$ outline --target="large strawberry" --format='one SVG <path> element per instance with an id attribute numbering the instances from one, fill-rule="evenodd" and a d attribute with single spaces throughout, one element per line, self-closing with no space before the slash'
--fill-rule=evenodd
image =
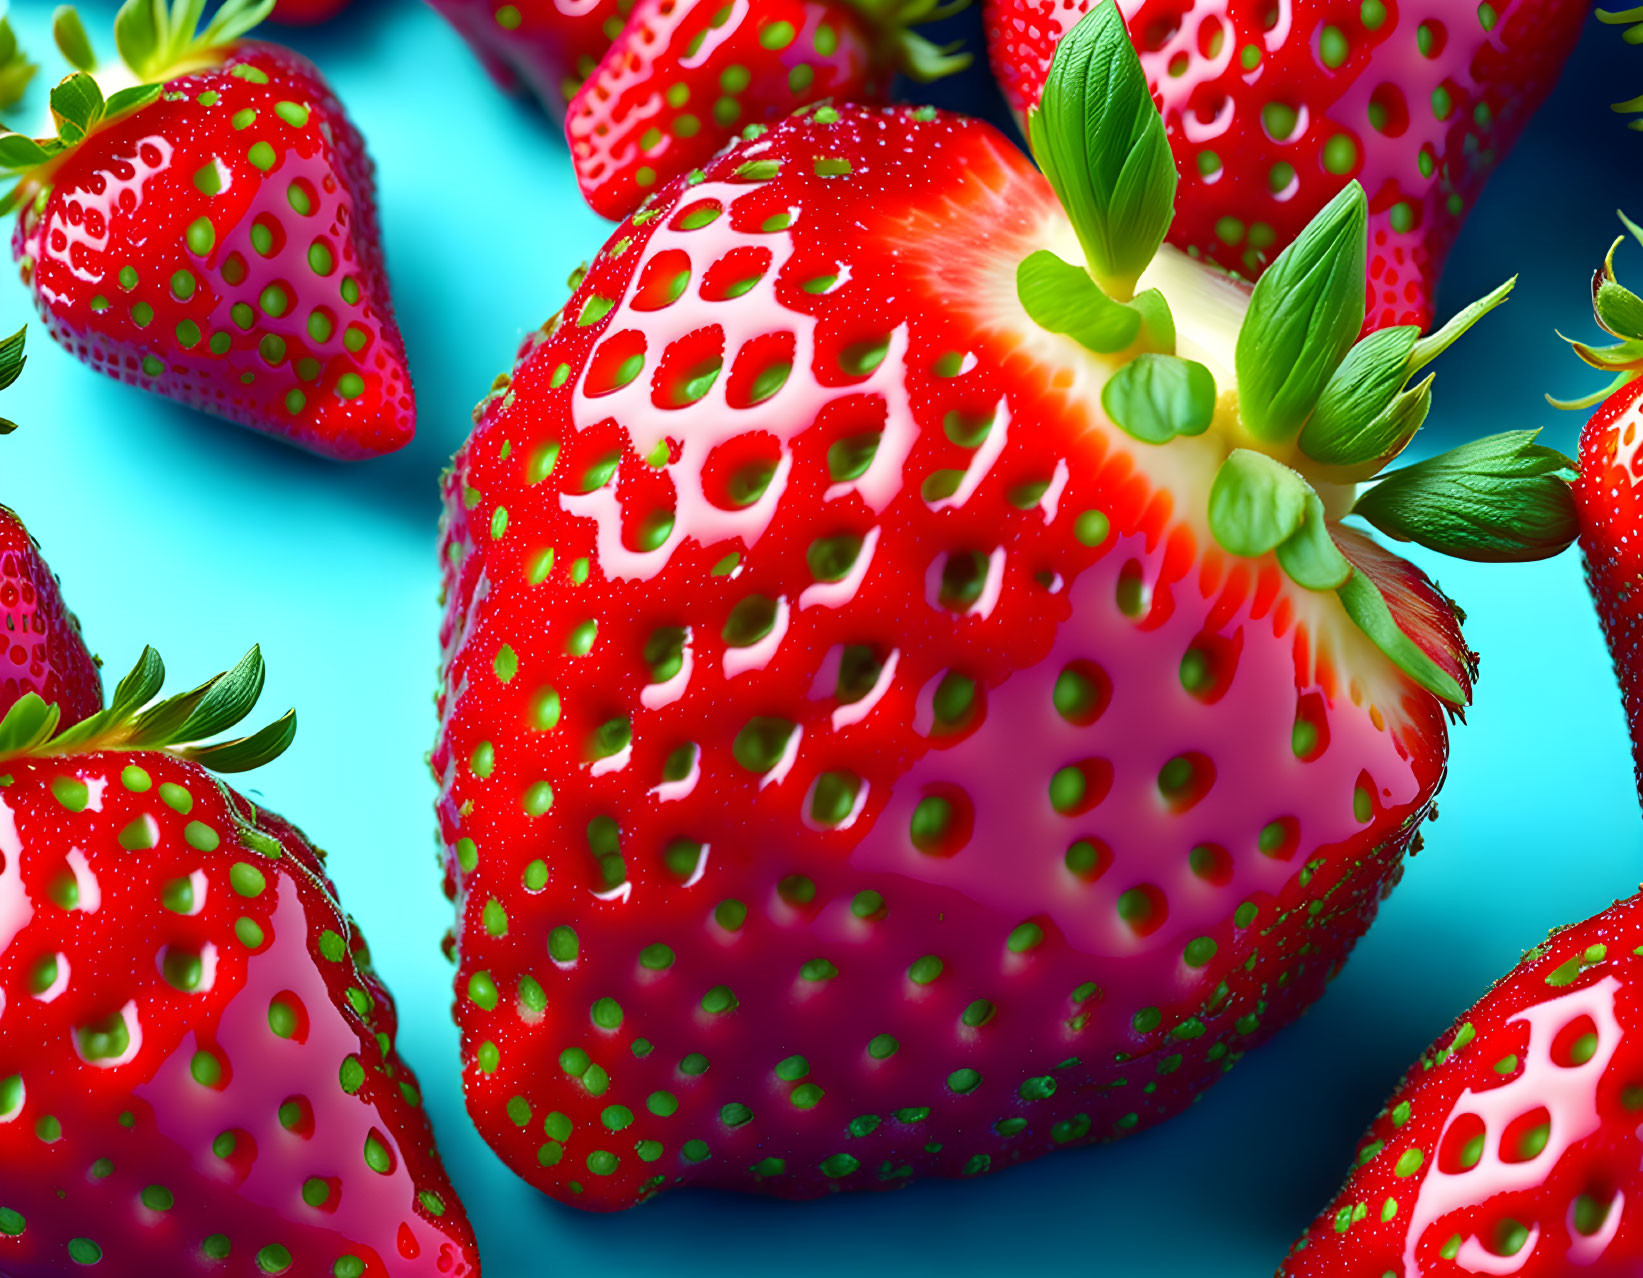
<path id="1" fill-rule="evenodd" d="M 1068 1144 L 1115 1138 L 1171 1116 L 1320 994 L 1398 874 L 1445 769 L 1448 712 L 1466 704 L 1473 667 L 1453 607 L 1419 571 L 1340 521 L 1353 512 L 1397 536 L 1482 559 L 1552 554 L 1574 536 L 1567 461 L 1520 434 L 1480 442 L 1355 489 L 1408 443 L 1430 403 L 1430 379 L 1405 385 L 1506 289 L 1429 338 L 1401 327 L 1353 344 L 1364 317 L 1365 197 L 1349 187 L 1251 291 L 1161 244 L 1176 186 L 1166 137 L 1121 22 L 1103 7 L 1065 41 L 1031 133 L 1045 176 L 990 126 L 931 111 L 826 106 L 784 121 L 659 192 L 616 233 L 557 318 L 529 341 L 484 404 L 446 482 L 444 681 L 435 767 L 459 932 L 459 1002 L 470 1112 L 505 1161 L 547 1192 L 592 1208 L 622 1208 L 672 1183 L 719 1184 L 797 1197 L 989 1170 Z"/>
<path id="2" fill-rule="evenodd" d="M 25 694 L 31 692 L 57 704 L 64 726 L 76 723 L 101 709 L 103 697 L 97 663 L 83 642 L 78 621 L 64 605 L 56 577 L 41 557 L 39 547 L 14 512 L 0 505 L 0 716 Z M 0 391 L 11 385 L 23 370 L 25 329 L 0 342 Z M 0 434 L 9 433 L 15 424 L 0 418 Z"/>
<path id="3" fill-rule="evenodd" d="M 1638 895 L 1574 927 L 1552 933 L 1416 1062 L 1365 1135 L 1345 1187 L 1281 1265 L 1280 1278 L 1462 1278 L 1483 1274 L 1510 1274 L 1522 1278 L 1620 1278 L 1643 1271 L 1643 897 Z"/>
<path id="4" fill-rule="evenodd" d="M 581 191 L 595 211 L 614 220 L 624 217 L 656 186 L 698 167 L 748 125 L 770 123 L 803 105 L 824 99 L 887 102 L 892 78 L 898 71 L 927 81 L 966 66 L 969 56 L 935 46 L 911 27 L 946 14 L 942 0 L 765 0 L 760 4 L 727 6 L 720 0 L 640 0 L 622 32 L 569 106 L 567 134 Z"/>
<path id="5" fill-rule="evenodd" d="M 1455 237 L 1488 178 L 1552 87 L 1592 7 L 1584 0 L 1432 0 L 1419 6 L 1375 0 L 1316 0 L 1278 5 L 1271 0 L 1119 0 L 1164 113 L 1184 188 L 1170 242 L 1254 279 L 1349 180 L 1360 181 L 1370 198 L 1369 326 L 1430 322 L 1437 279 Z M 1097 0 L 985 0 L 990 58 L 1010 102 L 1023 115 L 1036 101 L 1056 42 Z"/>
<path id="6" fill-rule="evenodd" d="M 496 81 L 510 90 L 523 84 L 555 119 L 562 117 L 568 104 L 623 28 L 635 0 L 430 0 L 473 48 Z"/>
<path id="7" fill-rule="evenodd" d="M 24 1278 L 73 1273 L 100 1260 L 116 1275 L 180 1274 L 204 1266 L 221 1273 L 450 1278 L 479 1272 L 471 1230 L 436 1156 L 414 1076 L 394 1051 L 394 1004 L 372 971 L 363 938 L 339 906 L 319 852 L 294 827 L 227 788 L 207 771 L 244 770 L 280 752 L 295 729 L 291 715 L 242 740 L 198 745 L 250 712 L 263 681 L 255 649 L 232 671 L 188 693 L 150 705 L 164 676 L 158 657 L 147 649 L 105 712 L 60 731 L 57 708 L 25 695 L 0 724 L 0 1272 Z"/>
<path id="8" fill-rule="evenodd" d="M 272 0 L 228 0 L 196 35 L 201 5 L 193 0 L 128 0 L 115 22 L 120 55 L 142 84 L 103 96 L 79 20 L 57 22 L 64 53 L 83 70 L 63 81 L 50 95 L 59 136 L 38 142 L 19 135 L 0 136 L 0 162 L 21 176 L 3 207 L 21 206 L 12 250 L 51 334 L 93 368 L 331 457 L 356 460 L 400 448 L 414 432 L 414 403 L 400 336 L 392 318 L 376 220 L 372 169 L 361 138 L 312 64 L 289 50 L 240 38 L 268 11 Z"/>

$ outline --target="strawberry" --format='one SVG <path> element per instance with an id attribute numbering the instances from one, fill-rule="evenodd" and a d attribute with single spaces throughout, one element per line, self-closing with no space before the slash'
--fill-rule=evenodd
<path id="1" fill-rule="evenodd" d="M 293 826 L 250 802 L 210 774 L 253 767 L 283 750 L 295 728 L 291 714 L 246 739 L 199 745 L 249 712 L 262 686 L 262 662 L 255 649 L 232 671 L 190 692 L 150 706 L 164 673 L 151 649 L 119 686 L 108 710 L 61 731 L 58 710 L 29 693 L 0 722 L 0 1266 L 0 1272 L 28 1276 L 68 1274 L 101 1260 L 116 1274 L 175 1274 L 227 1263 L 232 1274 L 453 1276 L 479 1273 L 471 1229 L 439 1163 L 413 1075 L 394 1051 L 395 1013 L 354 923 L 340 908 L 319 851 Z"/>
<path id="2" fill-rule="evenodd" d="M 276 0 L 270 20 L 287 25 L 314 25 L 329 21 L 337 16 L 348 7 L 349 0 Z"/>
<path id="3" fill-rule="evenodd" d="M 947 15 L 940 0 L 767 0 L 759 5 L 725 6 L 718 0 L 640 0 L 625 27 L 571 103 L 566 130 L 582 195 L 596 212 L 614 220 L 627 216 L 651 188 L 702 164 L 747 125 L 769 123 L 806 104 L 824 99 L 887 102 L 891 81 L 898 71 L 926 81 L 967 66 L 969 56 L 936 46 L 910 28 Z"/>
<path id="4" fill-rule="evenodd" d="M 314 66 L 290 50 L 240 39 L 268 10 L 270 1 L 227 0 L 202 32 L 193 33 L 201 5 L 190 0 L 128 0 L 115 23 L 121 56 L 143 84 L 105 96 L 87 68 L 95 64 L 78 20 L 57 23 L 63 51 L 81 69 L 51 93 L 57 138 L 0 137 L 0 161 L 21 176 L 3 207 L 21 205 L 12 250 L 51 334 L 86 362 L 121 379 L 331 457 L 357 460 L 403 447 L 414 431 L 414 403 L 400 336 L 391 316 L 374 206 L 372 169 L 360 137 Z"/>
<path id="5" fill-rule="evenodd" d="M 1552 87 L 1591 9 L 1585 0 L 1438 0 L 1416 6 L 1377 0 L 1320 0 L 1279 6 L 1268 0 L 1119 0 L 1164 113 L 1185 191 L 1170 242 L 1254 279 L 1348 181 L 1360 181 L 1371 198 L 1369 325 L 1428 324 L 1438 276 L 1464 219 L 1493 171 Z M 1022 115 L 1036 103 L 1057 40 L 1096 0 L 985 0 L 990 60 L 1012 106 Z"/>
<path id="6" fill-rule="evenodd" d="M 34 693 L 58 705 L 61 722 L 67 727 L 102 709 L 103 697 L 97 661 L 86 648 L 77 618 L 64 606 L 58 581 L 41 556 L 39 547 L 14 512 L 0 505 L 0 628 L 0 716 L 26 693 Z M 0 342 L 0 391 L 11 385 L 23 370 L 26 329 Z M 0 418 L 0 435 L 15 429 L 14 423 Z"/>
<path id="7" fill-rule="evenodd" d="M 473 48 L 495 80 L 510 91 L 523 84 L 557 120 L 611 44 L 620 34 L 635 0 L 430 0 Z"/>
<path id="8" fill-rule="evenodd" d="M 1643 665 L 1638 656 L 1643 638 L 1643 603 L 1635 586 L 1643 572 L 1643 495 L 1636 489 L 1643 472 L 1638 456 L 1639 425 L 1643 422 L 1643 301 L 1618 281 L 1613 263 L 1623 239 L 1617 239 L 1592 280 L 1592 295 L 1595 321 L 1614 342 L 1600 347 L 1579 341 L 1569 343 L 1581 360 L 1611 377 L 1608 384 L 1594 394 L 1570 400 L 1548 399 L 1556 407 L 1575 410 L 1601 405 L 1581 435 L 1580 476 L 1574 486 L 1587 579 L 1614 663 L 1631 732 L 1639 794 L 1643 800 Z M 1643 229 L 1621 215 L 1629 234 L 1643 243 Z"/>
<path id="9" fill-rule="evenodd" d="M 1043 173 L 991 126 L 928 110 L 825 106 L 790 117 L 661 189 L 616 232 L 567 303 L 497 382 L 445 481 L 443 683 L 434 767 L 457 926 L 458 1001 L 469 1112 L 505 1161 L 547 1193 L 588 1208 L 619 1209 L 675 1184 L 712 1184 L 796 1197 L 995 1169 L 1067 1145 L 1120 1137 L 1174 1114 L 1320 994 L 1394 882 L 1445 771 L 1448 712 L 1466 705 L 1474 668 L 1452 605 L 1418 570 L 1342 519 L 1480 560 L 1555 554 L 1574 537 L 1567 461 L 1520 434 L 1467 445 L 1354 490 L 1407 445 L 1431 401 L 1419 370 L 1507 293 L 1505 287 L 1429 339 L 1402 327 L 1361 340 L 1368 208 L 1349 186 L 1252 290 L 1162 244 L 1177 184 L 1163 125 L 1116 11 L 1103 6 L 1066 38 L 1030 132 Z"/>
<path id="10" fill-rule="evenodd" d="M 1295 1246 L 1279 1271 L 1281 1278 L 1343 1278 L 1347 1275 L 1440 1278 L 1509 1273 L 1524 1278 L 1557 1278 L 1576 1273 L 1604 1278 L 1635 1274 L 1643 1264 L 1643 1234 L 1638 1205 L 1643 1188 L 1643 896 L 1635 896 L 1571 928 L 1556 931 L 1495 986 L 1416 1063 L 1366 1133 L 1344 1189 Z"/>

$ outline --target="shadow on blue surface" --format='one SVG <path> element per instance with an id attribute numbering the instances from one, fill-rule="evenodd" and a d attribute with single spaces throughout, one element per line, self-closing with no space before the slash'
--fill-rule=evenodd
<path id="1" fill-rule="evenodd" d="M 799 1207 L 706 1193 L 675 1195 L 623 1216 L 595 1218 L 549 1203 L 514 1178 L 478 1139 L 461 1108 L 448 969 L 437 948 L 451 915 L 438 890 L 425 750 L 433 737 L 436 475 L 468 429 L 468 412 L 525 334 L 562 303 L 566 273 L 600 247 L 606 230 L 576 199 L 562 142 L 533 109 L 501 97 L 443 24 L 413 0 L 361 0 L 350 16 L 323 30 L 277 32 L 322 63 L 369 139 L 379 167 L 390 271 L 421 400 L 421 435 L 407 451 L 352 469 L 310 459 L 86 372 L 36 333 L 29 369 L 6 403 L 26 428 L 0 445 L 0 498 L 16 505 L 44 544 L 96 648 L 121 670 L 145 640 L 161 646 L 179 681 L 218 669 L 259 638 L 271 665 L 266 707 L 298 706 L 303 726 L 291 753 L 250 780 L 333 853 L 333 871 L 402 1007 L 402 1045 L 421 1075 L 450 1169 L 478 1227 L 489 1276 L 738 1272 L 818 1275 L 1063 1273 L 1161 1278 L 1265 1275 L 1342 1176 L 1356 1135 L 1416 1053 L 1550 927 L 1588 914 L 1635 887 L 1643 862 L 1619 703 L 1573 557 L 1512 571 L 1445 563 L 1436 571 L 1472 617 L 1467 636 L 1485 656 L 1478 702 L 1456 745 L 1440 821 L 1337 986 L 1312 1014 L 1253 1057 L 1175 1123 L 1115 1147 L 1068 1152 L 988 1179 Z M 1606 108 L 1643 88 L 1643 56 L 1594 23 L 1564 83 L 1472 218 L 1439 298 L 1445 314 L 1519 270 L 1517 297 L 1442 361 L 1427 451 L 1504 428 L 1546 426 L 1548 442 L 1572 450 L 1581 419 L 1548 409 L 1543 391 L 1585 391 L 1592 380 L 1552 333 L 1591 334 L 1586 281 L 1616 231 L 1615 207 L 1643 208 L 1643 141 Z M 48 47 L 46 0 L 18 0 L 12 18 L 31 49 Z M 979 70 L 930 94 L 1002 110 Z M 12 285 L 0 316 L 17 323 L 26 301 Z M 1643 280 L 1643 248 L 1620 257 Z"/>

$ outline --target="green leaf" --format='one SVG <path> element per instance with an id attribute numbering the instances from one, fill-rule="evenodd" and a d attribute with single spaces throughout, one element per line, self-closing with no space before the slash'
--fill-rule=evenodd
<path id="1" fill-rule="evenodd" d="M 1416 344 L 1409 373 L 1411 375 L 1428 365 L 1445 352 L 1480 320 L 1505 302 L 1514 290 L 1517 280 L 1515 275 L 1487 295 L 1464 308 L 1437 332 L 1423 338 Z"/>
<path id="2" fill-rule="evenodd" d="M 0 110 L 15 106 L 22 98 L 38 69 L 36 65 L 30 62 L 27 54 L 19 45 L 14 31 L 8 19 L 0 18 Z"/>
<path id="3" fill-rule="evenodd" d="M 1144 320 L 1138 311 L 1114 302 L 1082 268 L 1069 264 L 1048 251 L 1038 250 L 1019 263 L 1017 270 L 1017 292 L 1022 305 L 1034 322 L 1048 331 L 1067 335 L 1095 353 L 1115 353 L 1132 345 L 1139 334 Z"/>
<path id="4" fill-rule="evenodd" d="M 95 80 L 89 75 L 82 72 L 67 77 L 54 88 L 50 95 L 51 110 L 58 119 L 60 136 L 67 142 L 80 140 L 69 135 L 69 125 L 77 129 L 83 138 L 104 115 L 105 105 L 102 93 Z"/>
<path id="5" fill-rule="evenodd" d="M 1055 51 L 1038 108 L 1029 115 L 1028 134 L 1033 153 L 1078 234 L 1091 274 L 1115 297 L 1128 298 L 1135 283 L 1155 255 L 1172 220 L 1178 179 L 1162 119 L 1156 108 L 1141 65 L 1114 0 L 1104 0 L 1063 37 Z"/>
<path id="6" fill-rule="evenodd" d="M 52 31 L 55 44 L 66 60 L 76 70 L 89 73 L 97 70 L 97 57 L 77 11 L 72 5 L 62 5 L 54 11 L 52 22 Z"/>
<path id="7" fill-rule="evenodd" d="M 161 50 L 160 24 L 166 12 L 163 0 L 125 0 L 116 15 L 114 22 L 115 44 L 120 57 L 140 78 L 149 79 L 153 72 L 161 69 L 156 56 Z"/>
<path id="8" fill-rule="evenodd" d="M 1110 419 L 1128 434 L 1145 443 L 1163 444 L 1178 436 L 1200 436 L 1213 421 L 1216 404 L 1216 389 L 1212 373 L 1202 364 L 1167 355 L 1144 353 L 1122 366 L 1108 381 L 1102 392 L 1102 405 Z"/>
<path id="9" fill-rule="evenodd" d="M 1536 443 L 1537 431 L 1513 431 L 1476 441 L 1388 475 L 1358 499 L 1353 512 L 1398 541 L 1410 541 L 1458 558 L 1486 562 L 1517 562 L 1552 557 L 1568 547 L 1579 532 L 1571 484 L 1577 473 L 1574 462 L 1560 453 Z"/>
<path id="10" fill-rule="evenodd" d="M 34 140 L 18 133 L 0 134 L 0 167 L 17 171 L 27 170 L 45 162 L 51 157 L 51 153 Z"/>
<path id="11" fill-rule="evenodd" d="M 47 703 L 35 693 L 29 692 L 18 699 L 0 722 L 0 754 L 15 753 L 31 749 L 50 738 L 58 721 L 59 713 L 57 705 Z"/>
<path id="12" fill-rule="evenodd" d="M 26 325 L 12 335 L 0 341 L 0 390 L 7 388 L 17 380 L 25 364 Z"/>
<path id="13" fill-rule="evenodd" d="M 1308 457 L 1327 465 L 1352 465 L 1379 455 L 1381 450 L 1365 439 L 1366 433 L 1391 404 L 1409 377 L 1410 360 L 1419 340 L 1419 329 L 1411 325 L 1380 330 L 1355 343 L 1323 388 L 1314 412 L 1299 436 L 1299 446 Z"/>
<path id="14" fill-rule="evenodd" d="M 1280 565 L 1291 579 L 1306 589 L 1316 591 L 1338 590 L 1352 574 L 1353 569 L 1334 542 L 1329 532 L 1327 517 L 1321 500 L 1314 491 L 1307 496 L 1304 518 L 1300 528 L 1278 546 L 1276 553 Z"/>
<path id="15" fill-rule="evenodd" d="M 1275 261 L 1256 286 L 1236 345 L 1235 360 L 1243 419 L 1250 431 L 1260 439 L 1283 442 L 1294 437 L 1318 402 L 1325 387 L 1356 341 L 1366 314 L 1367 200 L 1361 186 L 1354 180 L 1317 215 L 1297 239 Z"/>
<path id="16" fill-rule="evenodd" d="M 1358 627 L 1382 652 L 1419 685 L 1439 698 L 1456 706 L 1465 705 L 1465 693 L 1453 676 L 1443 669 L 1399 627 L 1378 587 L 1362 571 L 1355 571 L 1337 592 L 1348 615 Z"/>
<path id="17" fill-rule="evenodd" d="M 1172 312 L 1166 297 L 1157 289 L 1148 289 L 1134 297 L 1126 306 L 1140 314 L 1142 318 L 1141 343 L 1145 349 L 1163 354 L 1174 354 L 1177 346 L 1177 332 Z"/>
<path id="18" fill-rule="evenodd" d="M 175 741 L 186 742 L 202 740 L 226 729 L 241 721 L 248 715 L 260 696 L 265 681 L 265 669 L 259 647 L 254 645 L 235 667 L 210 682 L 204 695 L 175 733 Z"/>
<path id="19" fill-rule="evenodd" d="M 106 103 L 105 118 L 113 118 L 140 108 L 158 100 L 164 87 L 158 84 L 148 84 L 128 87 L 113 94 Z"/>
<path id="20" fill-rule="evenodd" d="M 216 772 L 227 773 L 248 771 L 259 767 L 284 753 L 294 738 L 296 730 L 296 713 L 292 710 L 250 736 L 208 746 L 193 748 L 184 752 L 187 756 Z"/>
<path id="21" fill-rule="evenodd" d="M 1229 455 L 1214 479 L 1209 497 L 1208 512 L 1210 530 L 1219 544 L 1231 554 L 1255 558 L 1270 552 L 1293 535 L 1302 524 L 1310 488 L 1299 474 L 1264 454 L 1240 448 Z"/>

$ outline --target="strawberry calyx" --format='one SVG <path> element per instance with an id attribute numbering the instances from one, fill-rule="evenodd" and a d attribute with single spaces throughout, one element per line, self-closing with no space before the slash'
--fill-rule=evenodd
<path id="1" fill-rule="evenodd" d="M 160 751 L 222 773 L 248 771 L 275 759 L 291 744 L 297 726 L 294 710 L 249 735 L 223 741 L 206 741 L 241 722 L 253 709 L 264 685 L 265 669 L 259 647 L 254 646 L 234 667 L 188 691 L 157 701 L 165 676 L 162 659 L 152 647 L 145 647 L 131 671 L 119 682 L 109 707 L 59 732 L 60 708 L 30 691 L 18 700 L 0 721 L 0 761 L 17 756 L 59 756 L 111 750 Z"/>
<path id="2" fill-rule="evenodd" d="M 114 31 L 120 64 L 102 67 L 76 10 L 66 5 L 54 14 L 53 35 L 60 52 L 75 70 L 53 89 L 50 96 L 51 125 L 55 135 L 32 138 L 20 133 L 0 132 L 0 168 L 17 174 L 21 179 L 0 202 L 0 216 L 12 210 L 26 197 L 41 198 L 49 189 L 50 169 L 100 127 L 126 116 L 159 99 L 166 81 L 220 63 L 225 50 L 269 15 L 275 0 L 224 0 L 203 29 L 200 25 L 207 0 L 127 0 L 115 16 Z M 3 94 L 5 68 L 0 60 L 0 98 Z M 5 54 L 5 36 L 0 33 L 0 57 Z"/>
<path id="3" fill-rule="evenodd" d="M 920 83 L 931 83 L 964 69 L 972 62 L 971 54 L 963 50 L 962 42 L 939 45 L 919 33 L 915 28 L 953 16 L 967 8 L 970 0 L 846 0 L 885 41 L 890 53 L 889 62 L 897 71 Z"/>
<path id="4" fill-rule="evenodd" d="M 1595 369 L 1612 375 L 1612 380 L 1598 390 L 1582 397 L 1564 400 L 1547 395 L 1548 402 L 1558 409 L 1583 410 L 1596 406 L 1643 374 L 1643 299 L 1619 283 L 1614 268 L 1615 255 L 1626 237 L 1621 235 L 1613 242 L 1602 266 L 1593 274 L 1592 295 L 1594 318 L 1601 329 L 1617 341 L 1610 345 L 1597 347 L 1559 335 L 1567 342 L 1582 361 Z M 1643 229 L 1621 212 L 1618 216 L 1632 237 L 1643 243 Z"/>
<path id="5" fill-rule="evenodd" d="M 1017 295 L 1029 318 L 1109 361 L 1101 405 L 1117 428 L 1150 447 L 1203 436 L 1225 449 L 1206 502 L 1208 528 L 1223 550 L 1247 559 L 1272 555 L 1289 578 L 1307 591 L 1335 593 L 1350 620 L 1416 683 L 1457 708 L 1467 701 L 1462 685 L 1399 627 L 1380 589 L 1338 548 L 1331 530 L 1353 515 L 1394 539 L 1475 561 L 1524 561 L 1560 554 L 1576 537 L 1572 460 L 1535 442 L 1536 432 L 1507 432 L 1383 476 L 1384 469 L 1408 447 L 1430 411 L 1432 375 L 1411 385 L 1417 375 L 1511 293 L 1514 279 L 1468 307 L 1432 335 L 1408 325 L 1359 337 L 1366 319 L 1368 197 L 1356 181 L 1340 192 L 1261 276 L 1236 323 L 1235 347 L 1220 390 L 1209 365 L 1179 356 L 1175 321 L 1163 289 L 1137 286 L 1166 281 L 1161 248 L 1174 215 L 1177 175 L 1164 126 L 1116 2 L 1096 6 L 1063 38 L 1052 60 L 1040 104 L 1028 117 L 1028 142 L 1076 233 L 1086 261 L 1076 265 L 1040 249 L 1018 264 Z M 1635 331 L 1643 341 L 1643 301 L 1626 294 L 1637 309 Z M 1358 484 L 1381 480 L 1360 496 Z"/>

